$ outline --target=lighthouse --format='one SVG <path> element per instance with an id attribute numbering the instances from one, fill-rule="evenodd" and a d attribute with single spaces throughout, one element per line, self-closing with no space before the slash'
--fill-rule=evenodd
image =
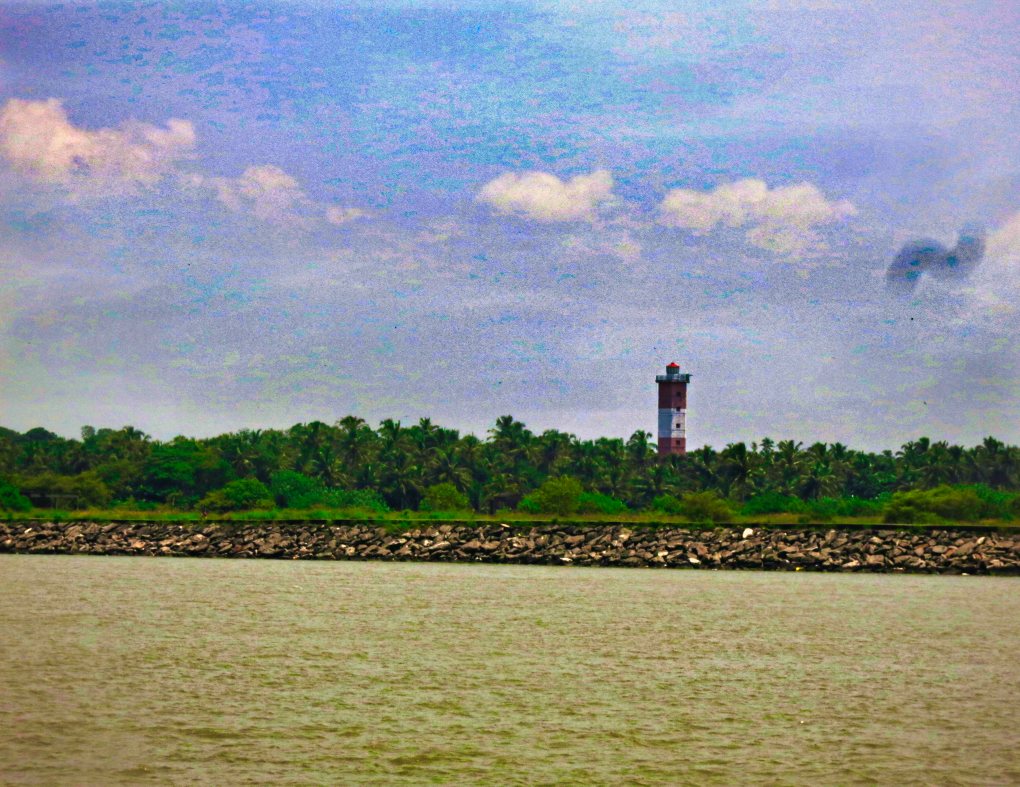
<path id="1" fill-rule="evenodd" d="M 686 451 L 686 429 L 687 387 L 691 375 L 687 373 L 681 374 L 679 365 L 674 362 L 667 365 L 665 375 L 656 375 L 658 387 L 658 454 L 662 456 L 674 454 L 684 455 Z"/>

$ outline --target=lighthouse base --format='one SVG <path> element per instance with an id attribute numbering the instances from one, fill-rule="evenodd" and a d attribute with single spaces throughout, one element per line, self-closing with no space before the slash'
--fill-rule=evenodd
<path id="1" fill-rule="evenodd" d="M 658 440 L 658 453 L 660 456 L 669 455 L 686 455 L 686 438 L 670 438 L 660 437 Z"/>

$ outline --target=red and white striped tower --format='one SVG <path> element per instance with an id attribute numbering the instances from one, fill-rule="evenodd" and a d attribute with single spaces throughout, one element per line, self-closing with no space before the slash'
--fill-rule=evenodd
<path id="1" fill-rule="evenodd" d="M 656 375 L 658 387 L 658 452 L 660 456 L 673 454 L 684 455 L 686 451 L 686 429 L 687 387 L 691 377 L 690 373 L 681 374 L 679 365 L 674 362 L 667 365 L 665 375 Z"/>

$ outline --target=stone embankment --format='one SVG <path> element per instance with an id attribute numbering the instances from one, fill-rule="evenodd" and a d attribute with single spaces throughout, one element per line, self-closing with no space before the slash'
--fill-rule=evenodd
<path id="1" fill-rule="evenodd" d="M 473 562 L 602 566 L 937 573 L 1020 574 L 1020 531 L 902 528 L 858 529 L 721 527 L 710 529 L 675 527 L 647 527 L 619 524 L 576 525 L 428 524 L 396 532 L 373 523 L 189 523 L 8 521 L 0 524 L 0 552 L 301 559 Z"/>

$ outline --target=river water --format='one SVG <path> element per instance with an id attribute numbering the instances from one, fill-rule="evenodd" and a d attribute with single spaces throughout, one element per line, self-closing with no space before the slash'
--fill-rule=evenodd
<path id="1" fill-rule="evenodd" d="M 178 783 L 584 783 L 691 784 L 1020 783 L 1020 582 L 1009 578 L 641 570 L 511 566 L 0 555 L 0 783 Z"/>

